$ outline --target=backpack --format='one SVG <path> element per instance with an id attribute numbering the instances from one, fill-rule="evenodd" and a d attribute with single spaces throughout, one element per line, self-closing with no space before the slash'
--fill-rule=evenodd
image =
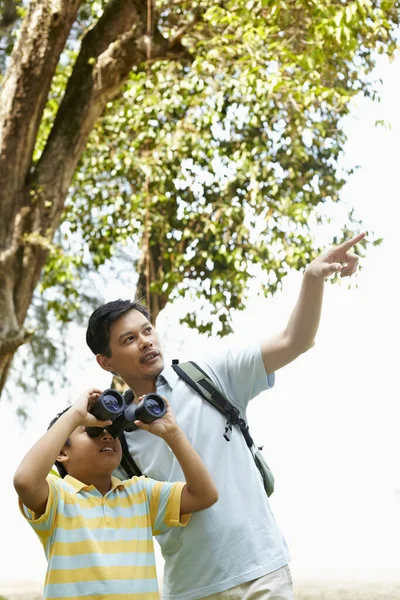
<path id="1" fill-rule="evenodd" d="M 255 444 L 250 434 L 249 428 L 245 420 L 241 416 L 237 408 L 232 405 L 221 393 L 209 377 L 195 362 L 191 361 L 180 364 L 175 358 L 172 362 L 172 367 L 176 374 L 195 390 L 198 394 L 226 417 L 227 420 L 223 436 L 229 443 L 233 427 L 238 426 L 253 457 L 257 468 L 261 475 L 265 491 L 268 497 L 274 492 L 274 477 L 261 452 L 262 448 L 258 448 Z M 138 476 L 142 474 L 130 454 L 124 433 L 120 437 L 122 448 L 122 454 L 121 467 L 125 470 L 129 477 Z"/>

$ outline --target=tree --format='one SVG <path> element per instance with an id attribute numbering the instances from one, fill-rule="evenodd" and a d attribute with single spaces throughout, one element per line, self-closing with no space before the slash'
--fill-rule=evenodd
<path id="1" fill-rule="evenodd" d="M 344 179 L 337 172 L 337 162 L 345 142 L 340 120 L 348 112 L 350 99 L 357 93 L 374 93 L 368 78 L 374 64 L 374 51 L 394 53 L 400 3 L 393 1 L 257 0 L 147 0 L 109 0 L 104 2 L 71 0 L 32 0 L 26 9 L 13 2 L 22 19 L 10 58 L 4 50 L 5 71 L 0 94 L 0 179 L 2 220 L 0 227 L 0 308 L 3 318 L 0 334 L 0 392 L 4 386 L 14 353 L 32 334 L 23 324 L 42 275 L 42 291 L 59 286 L 66 292 L 62 302 L 53 297 L 49 304 L 66 320 L 67 307 L 78 306 L 79 278 L 109 259 L 122 242 L 134 237 L 138 252 L 139 285 L 157 312 L 177 294 L 186 293 L 188 286 L 205 296 L 219 313 L 222 334 L 229 329 L 229 308 L 242 308 L 251 265 L 258 262 L 271 276 L 268 288 L 272 292 L 290 267 L 301 268 L 315 251 L 308 229 L 310 215 L 328 200 L 336 202 Z M 187 322 L 209 331 L 210 327 L 188 314 Z"/>

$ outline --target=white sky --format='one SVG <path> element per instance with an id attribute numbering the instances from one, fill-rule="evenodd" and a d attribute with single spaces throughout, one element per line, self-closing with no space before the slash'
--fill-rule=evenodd
<path id="1" fill-rule="evenodd" d="M 399 386 L 400 358 L 398 231 L 400 216 L 399 200 L 400 88 L 400 58 L 390 64 L 382 57 L 376 74 L 384 80 L 380 105 L 360 99 L 346 125 L 349 138 L 345 160 L 346 165 L 360 164 L 361 168 L 353 175 L 343 194 L 364 221 L 366 228 L 385 238 L 381 247 L 370 249 L 357 278 L 358 288 L 347 289 L 347 279 L 337 286 L 327 285 L 321 326 L 315 347 L 277 374 L 276 388 L 253 401 L 249 414 L 252 432 L 258 443 L 262 444 L 276 478 L 276 490 L 271 499 L 274 512 L 291 548 L 293 571 L 298 574 L 322 574 L 329 571 L 357 571 L 363 576 L 387 569 L 400 574 L 400 485 Z M 0 421 L 3 425 L 0 440 L 0 472 L 4 490 L 1 499 L 2 537 L 7 543 L 0 564 L 0 582 L 19 580 L 43 581 L 45 570 L 44 554 L 35 535 L 19 514 L 11 477 L 23 455 L 44 430 L 55 413 L 90 385 L 109 386 L 109 376 L 100 370 L 86 347 L 83 330 L 76 330 L 77 357 L 70 369 L 71 389 L 54 397 L 45 393 L 32 404 L 32 422 L 24 430 L 14 414 L 14 407 L 7 402 L 0 402 Z M 297 297 L 302 275 L 295 273 L 287 278 L 283 290 L 272 299 L 252 299 L 247 311 L 235 316 L 235 340 L 241 343 L 272 334 L 284 326 Z M 159 317 L 158 329 L 164 337 L 167 351 L 175 356 L 197 352 L 199 344 L 197 335 L 177 325 L 179 306 L 174 306 Z M 120 290 L 116 281 L 109 289 L 107 300 L 129 296 L 129 290 Z M 336 232 L 334 224 L 319 232 L 319 241 L 326 244 Z M 389 121 L 391 128 L 375 127 L 375 120 Z M 218 343 L 206 339 L 200 346 Z"/>

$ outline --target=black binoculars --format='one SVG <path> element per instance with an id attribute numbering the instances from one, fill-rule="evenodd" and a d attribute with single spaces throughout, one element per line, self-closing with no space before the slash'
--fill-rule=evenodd
<path id="1" fill-rule="evenodd" d="M 100 420 L 111 420 L 113 423 L 105 428 L 110 433 L 113 438 L 118 438 L 123 431 L 133 431 L 139 429 L 134 423 L 135 420 L 139 420 L 145 423 L 150 423 L 160 418 L 166 414 L 167 410 L 166 403 L 162 397 L 155 393 L 148 394 L 137 404 L 132 403 L 127 404 L 123 396 L 115 390 L 111 389 L 106 389 L 100 396 L 95 403 L 90 409 L 90 413 Z M 103 433 L 104 428 L 99 427 L 86 427 L 86 431 L 90 437 L 97 437 Z M 134 398 L 131 392 L 130 397 Z"/>

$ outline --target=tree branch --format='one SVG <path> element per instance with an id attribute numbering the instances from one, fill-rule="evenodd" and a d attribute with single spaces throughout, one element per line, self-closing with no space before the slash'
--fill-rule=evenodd
<path id="1" fill-rule="evenodd" d="M 0 165 L 0 208 L 2 216 L 0 227 L 0 247 L 6 247 L 9 241 L 9 226 L 23 202 L 22 189 L 31 166 L 32 155 L 36 140 L 37 133 L 55 69 L 82 0 L 34 0 L 29 3 L 26 17 L 23 22 L 19 38 L 14 48 L 0 92 L 0 153 L 2 157 Z"/>
<path id="2" fill-rule="evenodd" d="M 31 338 L 33 334 L 33 331 L 29 331 L 24 329 L 23 330 L 9 334 L 6 339 L 0 339 L 0 358 L 9 354 L 14 354 L 17 349 L 22 345 L 28 342 Z"/>
<path id="3" fill-rule="evenodd" d="M 3 5 L 2 13 L 0 19 L 0 37 L 6 35 L 18 18 L 18 16 L 16 4 L 16 0 L 4 0 Z"/>
<path id="4" fill-rule="evenodd" d="M 187 22 L 182 25 L 181 26 L 174 35 L 169 38 L 169 48 L 172 49 L 178 44 L 180 44 L 182 39 L 185 34 L 189 31 L 198 23 L 199 23 L 205 11 L 202 7 L 198 6 L 193 14 L 193 18 Z"/>
<path id="5" fill-rule="evenodd" d="M 86 35 L 82 42 L 81 50 L 71 75 L 52 130 L 43 153 L 31 180 L 32 184 L 42 190 L 40 195 L 42 204 L 47 203 L 45 224 L 49 226 L 59 219 L 63 208 L 65 197 L 78 161 L 88 137 L 96 121 L 102 114 L 108 101 L 118 93 L 134 65 L 139 65 L 145 61 L 148 41 L 146 27 L 147 15 L 146 3 L 141 0 L 111 0 L 106 6 L 103 14 L 96 25 Z M 154 26 L 151 42 L 151 58 L 176 58 L 187 51 L 177 46 L 172 52 L 167 41 Z"/>

